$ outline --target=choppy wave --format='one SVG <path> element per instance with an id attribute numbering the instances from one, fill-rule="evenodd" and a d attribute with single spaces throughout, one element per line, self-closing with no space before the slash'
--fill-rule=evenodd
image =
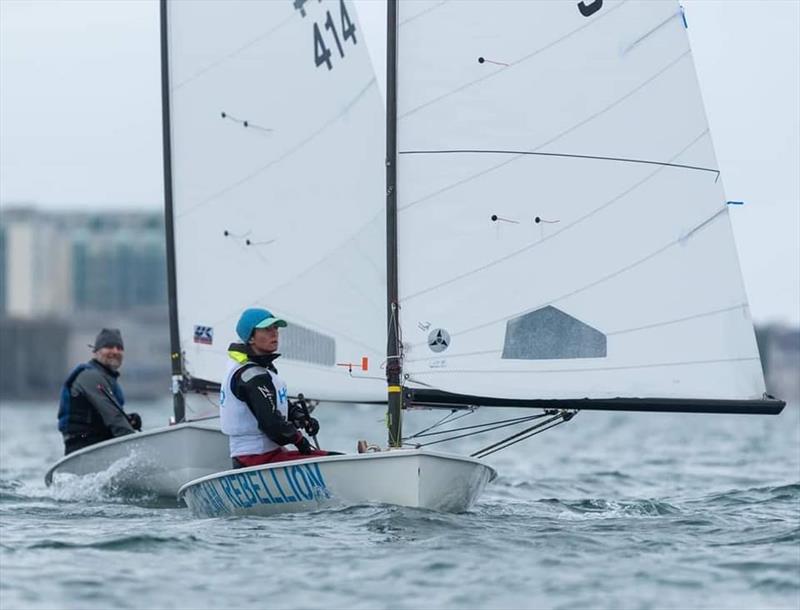
<path id="1" fill-rule="evenodd" d="M 750 505 L 768 506 L 785 502 L 795 503 L 800 502 L 800 483 L 789 483 L 776 486 L 763 486 L 738 489 L 729 489 L 725 491 L 709 494 L 696 498 L 691 502 L 700 503 L 712 507 L 726 507 Z"/>
<path id="2" fill-rule="evenodd" d="M 153 552 L 166 544 L 172 552 L 180 549 L 191 550 L 204 543 L 201 539 L 192 535 L 179 536 L 174 534 L 170 535 L 132 534 L 131 535 L 109 536 L 94 540 L 73 541 L 47 538 L 31 543 L 27 548 L 32 550 L 41 549 L 91 549 L 111 551 Z"/>
<path id="3" fill-rule="evenodd" d="M 517 453 L 498 454 L 499 477 L 470 512 L 454 515 L 382 505 L 338 506 L 306 514 L 198 519 L 182 508 L 157 505 L 150 496 L 125 494 L 124 479 L 138 468 L 133 458 L 88 476 L 58 475 L 54 486 L 46 488 L 41 478 L 60 445 L 46 455 L 36 451 L 21 452 L 27 431 L 52 430 L 52 404 L 39 414 L 27 407 L 4 412 L 3 438 L 15 436 L 14 444 L 0 443 L 0 608 L 82 607 L 257 608 L 276 602 L 307 608 L 666 608 L 800 608 L 800 463 L 796 435 L 800 411 L 755 426 L 746 418 L 692 418 L 691 429 L 681 417 L 614 416 L 614 425 L 603 415 L 584 414 L 568 432 L 542 436 Z M 326 442 L 365 436 L 363 410 L 342 410 L 323 423 Z"/>
<path id="4" fill-rule="evenodd" d="M 556 499 L 541 500 L 555 507 L 566 509 L 558 513 L 558 517 L 562 519 L 615 519 L 623 517 L 633 518 L 640 517 L 658 517 L 666 515 L 672 515 L 680 513 L 680 509 L 667 502 L 653 499 L 633 500 L 621 500 L 587 499 L 575 501 L 564 501 Z"/>

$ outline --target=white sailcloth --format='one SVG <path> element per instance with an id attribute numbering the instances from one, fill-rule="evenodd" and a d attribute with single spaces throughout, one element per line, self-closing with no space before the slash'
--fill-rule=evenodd
<path id="1" fill-rule="evenodd" d="M 188 374 L 219 383 L 225 369 L 229 342 L 236 340 L 234 328 L 242 309 L 265 306 L 291 323 L 282 333 L 280 371 L 291 384 L 290 391 L 325 400 L 381 400 L 385 393 L 379 366 L 385 356 L 385 236 L 382 103 L 354 7 L 343 0 L 320 2 L 286 0 L 269 2 L 231 1 L 170 2 L 167 9 L 176 268 L 180 338 Z M 369 371 L 356 370 L 351 377 L 343 363 L 359 364 L 368 357 Z"/>
<path id="2" fill-rule="evenodd" d="M 598 398 L 631 397 L 758 399 L 764 393 L 764 382 L 722 187 L 680 7 L 676 1 L 593 1 L 400 2 L 398 51 L 398 237 L 400 307 L 408 384 L 464 394 L 510 398 Z"/>

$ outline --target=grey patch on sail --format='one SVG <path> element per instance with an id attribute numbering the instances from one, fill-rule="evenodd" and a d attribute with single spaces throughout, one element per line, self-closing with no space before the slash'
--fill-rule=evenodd
<path id="1" fill-rule="evenodd" d="M 588 358 L 607 357 L 607 338 L 603 333 L 552 306 L 547 306 L 543 308 L 512 319 L 507 322 L 502 359 L 525 359 L 530 360 Z"/>
<path id="2" fill-rule="evenodd" d="M 280 330 L 280 345 L 279 352 L 286 358 L 326 366 L 334 366 L 336 362 L 335 357 L 336 350 L 334 338 L 293 323 Z"/>

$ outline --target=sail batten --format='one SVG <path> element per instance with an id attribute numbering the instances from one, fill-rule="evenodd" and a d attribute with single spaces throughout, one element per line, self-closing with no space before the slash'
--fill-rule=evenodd
<path id="1" fill-rule="evenodd" d="M 517 156 L 528 155 L 581 159 L 588 159 L 626 163 L 636 163 L 710 172 L 716 176 L 720 174 L 719 169 L 643 159 L 637 159 L 566 153 L 536 151 L 514 150 L 460 149 L 442 150 L 410 150 L 398 151 L 399 155 L 465 154 L 486 154 L 513 155 Z"/>

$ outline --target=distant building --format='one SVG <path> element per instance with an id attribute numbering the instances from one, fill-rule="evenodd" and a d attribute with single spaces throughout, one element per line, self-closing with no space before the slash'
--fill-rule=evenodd
<path id="1" fill-rule="evenodd" d="M 157 211 L 90 212 L 62 211 L 42 211 L 29 207 L 3 207 L 0 213 L 0 398 L 57 398 L 60 383 L 71 367 L 91 356 L 89 346 L 101 327 L 116 327 L 122 330 L 127 345 L 123 373 L 125 393 L 132 398 L 162 396 L 168 394 L 170 370 L 165 247 L 163 214 Z"/>
<path id="2" fill-rule="evenodd" d="M 0 317 L 4 316 L 6 312 L 6 252 L 5 227 L 0 221 Z"/>
<path id="3" fill-rule="evenodd" d="M 65 316 L 77 311 L 124 311 L 143 306 L 163 305 L 166 301 L 166 271 L 163 215 L 159 212 L 78 212 L 40 211 L 27 206 L 3 210 L 0 220 L 0 312 L 12 317 L 31 318 L 46 315 Z"/>
<path id="4" fill-rule="evenodd" d="M 26 319 L 52 314 L 63 315 L 72 311 L 72 290 L 70 257 L 71 245 L 70 236 L 61 229 L 58 219 L 29 208 L 18 208 L 4 211 L 0 217 L 0 232 L 3 236 L 2 279 L 3 288 L 0 292 L 3 297 L 2 311 L 8 316 Z"/>
<path id="5" fill-rule="evenodd" d="M 69 330 L 66 322 L 62 320 L 40 319 L 16 319 L 0 317 L 0 398 L 23 399 L 36 399 L 51 398 L 56 405 L 58 399 L 60 386 L 67 371 L 67 350 Z"/>
<path id="6" fill-rule="evenodd" d="M 166 271 L 163 218 L 160 213 L 120 213 L 73 216 L 69 218 L 72 241 L 72 287 L 74 296 L 73 303 L 76 310 L 107 311 L 123 311 L 166 303 Z"/>
<path id="7" fill-rule="evenodd" d="M 800 328 L 785 326 L 778 324 L 756 327 L 756 333 L 762 365 L 764 372 L 767 392 L 788 402 L 800 404 Z"/>

